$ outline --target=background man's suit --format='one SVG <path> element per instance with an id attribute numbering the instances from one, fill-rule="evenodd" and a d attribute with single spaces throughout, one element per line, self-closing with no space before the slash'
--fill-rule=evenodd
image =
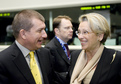
<path id="1" fill-rule="evenodd" d="M 0 84 L 35 84 L 35 82 L 29 67 L 22 53 L 15 43 L 14 42 L 11 46 L 4 51 L 0 52 Z M 49 55 L 50 57 L 50 55 L 48 50 L 43 48 L 41 48 L 37 51 L 36 51 L 38 58 L 38 60 L 40 64 L 40 66 L 42 73 L 44 81 L 44 84 L 54 84 L 50 81 L 52 81 L 52 74 L 51 76 L 52 72 L 51 74 L 52 69 L 50 60 Z"/>
<path id="2" fill-rule="evenodd" d="M 58 79 L 56 80 L 58 80 L 62 83 L 60 84 L 67 84 L 67 77 L 66 77 L 68 73 L 68 70 L 70 66 L 70 59 L 69 61 L 61 45 L 57 39 L 56 38 L 55 36 L 47 45 L 44 46 L 49 49 L 50 49 L 50 51 L 53 57 L 51 58 L 53 58 L 54 70 L 57 75 L 58 75 Z"/>
<path id="3" fill-rule="evenodd" d="M 95 71 L 90 82 L 90 84 L 121 84 L 121 52 L 119 52 L 112 49 L 109 49 L 105 47 L 103 51 L 102 55 L 98 63 Z M 82 50 L 78 51 L 80 50 L 76 51 L 75 51 L 71 53 L 72 58 L 71 59 L 71 65 L 70 74 L 69 72 L 70 78 L 73 71 L 73 69 L 75 65 L 77 59 L 81 51 Z M 115 53 L 116 51 L 116 56 L 115 57 L 113 56 Z M 114 61 L 113 59 L 114 57 Z"/>

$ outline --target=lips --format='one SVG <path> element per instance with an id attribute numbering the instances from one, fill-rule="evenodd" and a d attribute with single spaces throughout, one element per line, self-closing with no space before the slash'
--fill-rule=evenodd
<path id="1" fill-rule="evenodd" d="M 41 45 L 43 43 L 42 40 L 38 40 L 38 41 Z"/>
<path id="2" fill-rule="evenodd" d="M 45 44 L 46 42 L 46 38 L 44 38 L 40 40 L 37 41 L 42 44 L 42 43 Z"/>
<path id="3" fill-rule="evenodd" d="M 82 42 L 81 41 L 81 45 L 84 45 L 86 43 Z"/>
<path id="4" fill-rule="evenodd" d="M 83 45 L 88 41 L 81 40 L 80 43 L 81 41 L 81 45 Z"/>
<path id="5" fill-rule="evenodd" d="M 69 34 L 69 36 L 73 36 L 73 34 Z"/>

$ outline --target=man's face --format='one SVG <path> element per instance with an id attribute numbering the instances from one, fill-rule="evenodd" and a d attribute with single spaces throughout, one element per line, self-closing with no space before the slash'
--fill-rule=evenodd
<path id="1" fill-rule="evenodd" d="M 62 40 L 65 42 L 66 42 L 71 39 L 72 39 L 73 33 L 73 28 L 72 30 L 73 27 L 71 21 L 66 19 L 62 19 L 59 27 L 58 30 L 57 36 Z"/>
<path id="2" fill-rule="evenodd" d="M 26 31 L 26 40 L 25 38 L 26 42 L 26 45 L 25 46 L 30 50 L 35 50 L 41 47 L 42 44 L 44 39 L 47 38 L 47 35 L 45 31 L 45 23 L 38 19 L 34 18 L 32 19 L 33 27 L 28 31 Z"/>

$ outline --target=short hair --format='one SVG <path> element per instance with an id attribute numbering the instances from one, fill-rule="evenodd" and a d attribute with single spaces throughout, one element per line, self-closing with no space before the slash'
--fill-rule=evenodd
<path id="1" fill-rule="evenodd" d="M 101 42 L 102 43 L 104 43 L 106 40 L 109 35 L 110 37 L 110 29 L 107 21 L 105 17 L 100 14 L 96 13 L 90 13 L 82 15 L 79 17 L 79 22 L 82 23 L 80 22 L 88 21 L 89 25 L 91 29 L 96 35 L 100 34 L 104 34 L 104 36 Z"/>
<path id="2" fill-rule="evenodd" d="M 38 12 L 34 10 L 23 10 L 21 11 L 16 14 L 12 23 L 13 33 L 14 37 L 17 38 L 19 34 L 19 32 L 22 28 L 23 29 L 27 31 L 31 29 L 30 28 L 34 27 L 33 26 L 32 22 L 32 18 L 35 18 L 40 20 L 44 22 L 45 22 L 45 20 L 43 16 Z"/>
<path id="3" fill-rule="evenodd" d="M 64 15 L 61 15 L 57 16 L 55 19 L 54 17 L 53 24 L 53 31 L 55 28 L 59 28 L 60 24 L 62 19 L 66 19 L 72 21 L 72 19 L 68 16 Z"/>

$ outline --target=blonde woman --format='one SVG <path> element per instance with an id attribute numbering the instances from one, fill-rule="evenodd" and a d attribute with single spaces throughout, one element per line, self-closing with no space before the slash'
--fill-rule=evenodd
<path id="1" fill-rule="evenodd" d="M 110 29 L 107 20 L 101 15 L 97 13 L 90 13 L 82 15 L 79 18 L 80 23 L 79 26 L 78 31 L 76 31 L 76 35 L 77 35 L 81 43 L 82 49 L 83 50 L 78 51 L 74 51 L 71 56 L 72 56 L 71 61 L 71 71 L 70 69 L 71 77 L 70 84 L 120 84 L 121 76 L 121 52 L 111 49 L 106 48 L 103 44 L 106 40 L 109 35 L 110 37 Z"/>

